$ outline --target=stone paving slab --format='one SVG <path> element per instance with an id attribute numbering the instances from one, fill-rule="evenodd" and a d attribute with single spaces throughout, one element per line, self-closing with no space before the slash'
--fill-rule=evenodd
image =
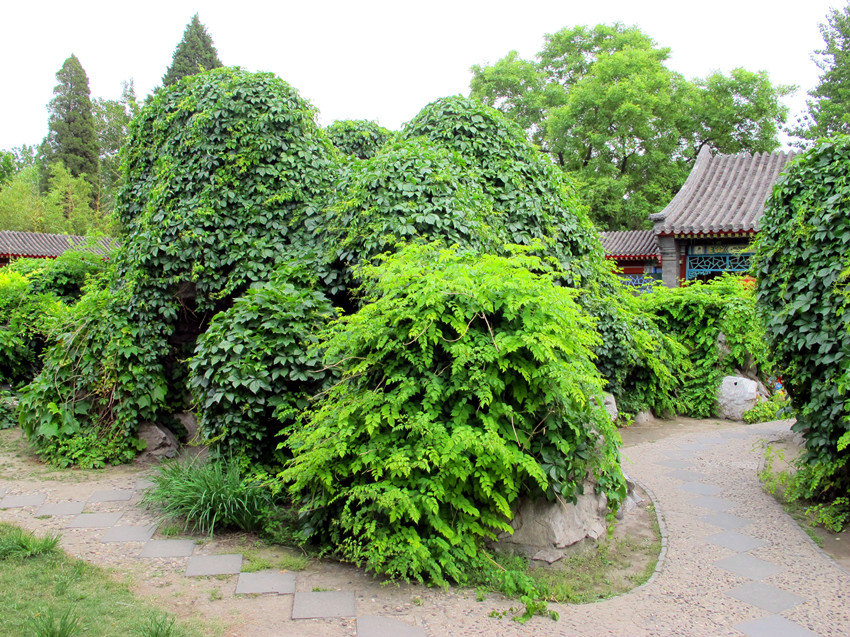
<path id="1" fill-rule="evenodd" d="M 726 530 L 720 533 L 706 537 L 705 539 L 708 543 L 728 548 L 737 552 L 746 552 L 766 545 L 765 541 L 731 530 Z"/>
<path id="2" fill-rule="evenodd" d="M 106 531 L 99 541 L 102 543 L 147 542 L 153 535 L 156 529 L 156 525 L 142 525 L 140 526 L 115 526 Z"/>
<path id="3" fill-rule="evenodd" d="M 766 617 L 737 624 L 733 627 L 748 637 L 818 637 L 817 633 L 815 633 L 797 624 L 777 615 L 770 615 Z"/>
<path id="4" fill-rule="evenodd" d="M 40 506 L 46 501 L 46 494 L 21 494 L 19 495 L 7 495 L 0 500 L 0 509 L 9 508 L 20 508 L 32 506 Z"/>
<path id="5" fill-rule="evenodd" d="M 779 613 L 795 606 L 805 601 L 805 599 L 797 595 L 759 581 L 749 581 L 725 593 L 729 596 L 772 613 Z"/>
<path id="6" fill-rule="evenodd" d="M 770 562 L 742 553 L 714 562 L 714 565 L 724 569 L 742 577 L 758 580 L 764 579 L 784 570 L 779 566 Z"/>
<path id="7" fill-rule="evenodd" d="M 312 619 L 321 618 L 352 617 L 356 616 L 354 592 L 342 591 L 328 591 L 326 592 L 305 592 L 295 593 L 293 600 L 292 619 Z"/>
<path id="8" fill-rule="evenodd" d="M 79 515 L 85 506 L 86 501 L 64 501 L 60 502 L 44 504 L 36 513 L 37 516 L 54 516 Z"/>
<path id="9" fill-rule="evenodd" d="M 679 443 L 677 446 L 678 449 L 685 451 L 695 452 L 696 451 L 703 451 L 707 449 L 710 445 L 700 442 L 696 442 L 694 443 Z"/>
<path id="10" fill-rule="evenodd" d="M 266 593 L 289 594 L 294 594 L 295 590 L 295 577 L 294 573 L 271 570 L 266 570 L 250 573 L 240 573 L 235 592 L 237 594 L 262 594 Z"/>
<path id="11" fill-rule="evenodd" d="M 85 529 L 110 527 L 116 524 L 123 514 L 122 512 L 116 512 L 114 513 L 82 513 L 76 516 L 66 524 L 64 528 L 70 528 Z"/>
<path id="12" fill-rule="evenodd" d="M 699 495 L 714 495 L 720 491 L 719 487 L 701 482 L 687 482 L 679 487 L 681 490 Z"/>
<path id="13" fill-rule="evenodd" d="M 718 512 L 725 511 L 735 506 L 735 503 L 729 500 L 712 496 L 702 496 L 693 499 L 690 503 L 696 506 Z"/>
<path id="14" fill-rule="evenodd" d="M 357 637 L 425 637 L 425 632 L 423 628 L 411 625 L 402 621 L 396 619 L 376 616 L 365 616 L 358 617 L 356 625 L 356 633 Z"/>
<path id="15" fill-rule="evenodd" d="M 89 497 L 88 502 L 93 503 L 108 502 L 129 501 L 133 496 L 135 492 L 131 489 L 108 489 L 106 490 L 100 490 L 96 491 Z"/>
<path id="16" fill-rule="evenodd" d="M 753 521 L 746 518 L 729 513 L 723 512 L 718 512 L 702 517 L 701 520 L 708 523 L 721 528 L 733 530 L 740 529 L 753 523 Z"/>
<path id="17" fill-rule="evenodd" d="M 185 573 L 187 577 L 240 574 L 243 559 L 241 554 L 223 554 L 221 555 L 195 555 L 190 558 Z"/>
<path id="18" fill-rule="evenodd" d="M 690 469 L 693 465 L 693 461 L 678 459 L 667 459 L 669 460 L 660 461 L 656 464 L 676 469 Z"/>
<path id="19" fill-rule="evenodd" d="M 186 557 L 191 556 L 194 550 L 195 544 L 193 540 L 149 540 L 142 549 L 139 555 L 140 558 L 167 558 Z"/>
<path id="20" fill-rule="evenodd" d="M 154 483 L 150 480 L 146 478 L 142 478 L 136 480 L 134 484 L 134 489 L 141 491 L 146 490 L 154 486 Z"/>
<path id="21" fill-rule="evenodd" d="M 667 475 L 686 482 L 695 482 L 707 479 L 705 474 L 689 470 L 678 469 L 667 473 Z"/>

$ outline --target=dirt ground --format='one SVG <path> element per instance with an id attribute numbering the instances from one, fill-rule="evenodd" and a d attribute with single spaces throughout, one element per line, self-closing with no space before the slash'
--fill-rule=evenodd
<path id="1" fill-rule="evenodd" d="M 101 544 L 90 530 L 61 529 L 63 546 L 68 553 L 105 567 L 118 579 L 127 582 L 135 593 L 199 626 L 203 634 L 232 635 L 299 635 L 303 637 L 356 634 L 354 619 L 289 621 L 292 596 L 234 596 L 235 576 L 188 578 L 182 575 L 187 558 L 143 560 L 133 558 L 142 544 Z M 476 591 L 460 589 L 441 590 L 417 585 L 392 583 L 367 575 L 362 569 L 328 560 L 312 560 L 296 575 L 296 591 L 333 590 L 354 591 L 359 615 L 416 618 L 418 623 L 445 622 L 447 613 L 462 613 L 467 624 L 481 616 L 483 634 L 493 629 L 484 627 L 489 614 L 520 605 L 492 594 L 483 602 L 476 600 Z M 49 494 L 49 500 L 86 499 L 94 490 L 128 487 L 153 470 L 151 466 L 114 467 L 99 471 L 57 470 L 45 466 L 27 451 L 18 431 L 4 431 L 0 433 L 0 489 L 11 491 L 39 491 Z M 621 431 L 627 456 L 629 446 L 660 440 L 673 434 L 709 431 L 731 423 L 714 420 L 679 419 L 675 421 L 658 420 Z M 294 555 L 288 548 L 264 546 L 255 536 L 231 533 L 214 539 L 201 538 L 195 554 L 244 553 L 276 563 Z M 654 511 L 644 493 L 644 500 L 617 526 L 611 542 L 653 538 Z M 37 532 L 60 531 L 64 518 L 37 518 L 21 509 L 4 510 L 2 519 Z M 656 556 L 648 556 L 624 565 L 612 565 L 608 579 L 628 587 Z M 100 503 L 86 509 L 95 511 L 126 510 L 120 524 L 150 523 L 152 514 L 123 503 Z M 848 557 L 848 538 L 834 535 L 824 542 L 824 549 L 841 561 Z"/>

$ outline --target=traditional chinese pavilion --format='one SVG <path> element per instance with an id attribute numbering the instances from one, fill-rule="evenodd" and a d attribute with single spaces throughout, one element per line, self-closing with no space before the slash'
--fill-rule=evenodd
<path id="1" fill-rule="evenodd" d="M 12 259 L 21 257 L 38 258 L 55 258 L 67 251 L 73 249 L 86 249 L 98 254 L 106 255 L 115 245 L 114 239 L 105 238 L 90 242 L 89 238 L 84 236 L 11 231 L 7 230 L 0 230 L 0 267 L 8 264 Z"/>

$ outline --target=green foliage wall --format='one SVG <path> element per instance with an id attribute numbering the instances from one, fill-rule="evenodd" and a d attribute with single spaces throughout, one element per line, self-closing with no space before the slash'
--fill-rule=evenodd
<path id="1" fill-rule="evenodd" d="M 597 342 L 592 322 L 575 302 L 577 292 L 554 284 L 558 267 L 521 252 L 511 257 L 474 255 L 428 245 L 407 247 L 380 266 L 363 269 L 370 300 L 358 313 L 342 318 L 328 334 L 326 360 L 341 372 L 342 379 L 310 414 L 306 425 L 289 439 L 296 459 L 282 474 L 313 535 L 348 560 L 365 564 L 376 572 L 431 582 L 465 581 L 469 567 L 481 559 L 482 540 L 508 528 L 512 505 L 520 495 L 576 498 L 588 473 L 594 476 L 614 508 L 626 492 L 617 454 L 618 436 L 601 405 L 602 380 L 592 362 L 592 348 Z"/>
<path id="2" fill-rule="evenodd" d="M 684 348 L 684 355 L 679 373 L 682 378 L 682 386 L 675 399 L 674 410 L 683 415 L 706 418 L 712 416 L 716 407 L 716 392 L 723 376 L 740 370 L 754 377 L 765 377 L 772 369 L 763 320 L 756 308 L 753 284 L 742 277 L 729 275 L 703 283 L 698 281 L 679 288 L 656 287 L 653 293 L 639 296 L 639 303 L 651 314 L 655 316 L 661 329 L 675 338 Z"/>
<path id="3" fill-rule="evenodd" d="M 333 145 L 345 155 L 360 159 L 368 159 L 376 155 L 393 137 L 394 133 L 372 121 L 366 120 L 338 120 L 327 127 L 326 132 Z"/>
<path id="4" fill-rule="evenodd" d="M 57 311 L 58 299 L 51 294 L 33 292 L 30 288 L 30 281 L 26 276 L 3 267 L 0 271 L 0 383 L 16 386 L 31 379 L 40 366 L 40 355 L 45 343 L 50 322 L 52 315 Z"/>
<path id="5" fill-rule="evenodd" d="M 101 431 L 101 439 L 123 439 L 124 448 L 111 455 L 117 459 L 125 451 L 141 421 L 166 421 L 171 412 L 185 409 L 187 359 L 214 314 L 228 307 L 254 282 L 267 280 L 277 264 L 304 255 L 314 238 L 307 228 L 333 178 L 335 150 L 314 121 L 315 112 L 288 84 L 268 74 L 253 74 L 237 69 L 221 69 L 185 78 L 170 89 L 159 90 L 133 122 L 126 154 L 126 183 L 119 196 L 118 215 L 125 232 L 107 291 L 99 290 L 88 301 L 93 317 L 76 312 L 68 318 L 67 329 L 46 360 L 45 372 L 31 387 L 26 417 L 34 423 L 30 430 L 35 437 L 71 436 L 87 425 Z"/>
<path id="6" fill-rule="evenodd" d="M 322 363 L 320 351 L 315 347 L 318 333 L 336 313 L 323 293 L 313 289 L 303 267 L 283 267 L 266 283 L 256 284 L 229 309 L 216 315 L 205 332 L 199 339 L 191 362 L 189 384 L 197 409 L 200 432 L 222 453 L 234 457 L 246 457 L 255 462 L 279 465 L 287 455 L 278 453 L 278 445 L 285 443 L 311 398 L 320 393 L 334 376 L 333 370 Z"/>
<path id="7" fill-rule="evenodd" d="M 798 415 L 794 429 L 803 433 L 806 443 L 808 464 L 821 476 L 813 483 L 810 497 L 827 498 L 846 496 L 850 488 L 850 467 L 847 448 L 840 450 L 838 442 L 850 429 L 850 316 L 847 293 L 850 258 L 850 217 L 847 212 L 850 195 L 847 178 L 850 167 L 850 138 L 844 135 L 821 141 L 791 164 L 777 182 L 766 209 L 756 249 L 755 269 L 758 275 L 758 301 L 765 308 L 768 330 L 787 390 Z"/>

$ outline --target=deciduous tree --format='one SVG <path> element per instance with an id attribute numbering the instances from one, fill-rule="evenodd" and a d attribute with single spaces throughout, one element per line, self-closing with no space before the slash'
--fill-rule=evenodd
<path id="1" fill-rule="evenodd" d="M 815 51 L 814 60 L 822 72 L 818 86 L 808 94 L 812 98 L 807 102 L 808 110 L 793 133 L 802 139 L 801 145 L 805 146 L 818 138 L 839 133 L 850 134 L 850 2 L 842 9 L 831 9 L 824 23 L 819 25 L 824 42 L 824 48 Z"/>
<path id="2" fill-rule="evenodd" d="M 670 54 L 637 28 L 619 24 L 568 28 L 549 35 L 536 61 L 522 60 L 514 51 L 492 66 L 473 66 L 472 96 L 502 110 L 521 125 L 542 150 L 552 153 L 553 160 L 581 184 L 595 222 L 606 228 L 638 228 L 647 224 L 647 216 L 665 205 L 682 184 L 699 149 L 706 144 L 721 153 L 768 151 L 778 147 L 777 130 L 786 113 L 779 100 L 791 87 L 773 86 L 765 74 L 736 69 L 728 76 L 717 73 L 704 80 L 690 81 L 664 66 Z"/>

